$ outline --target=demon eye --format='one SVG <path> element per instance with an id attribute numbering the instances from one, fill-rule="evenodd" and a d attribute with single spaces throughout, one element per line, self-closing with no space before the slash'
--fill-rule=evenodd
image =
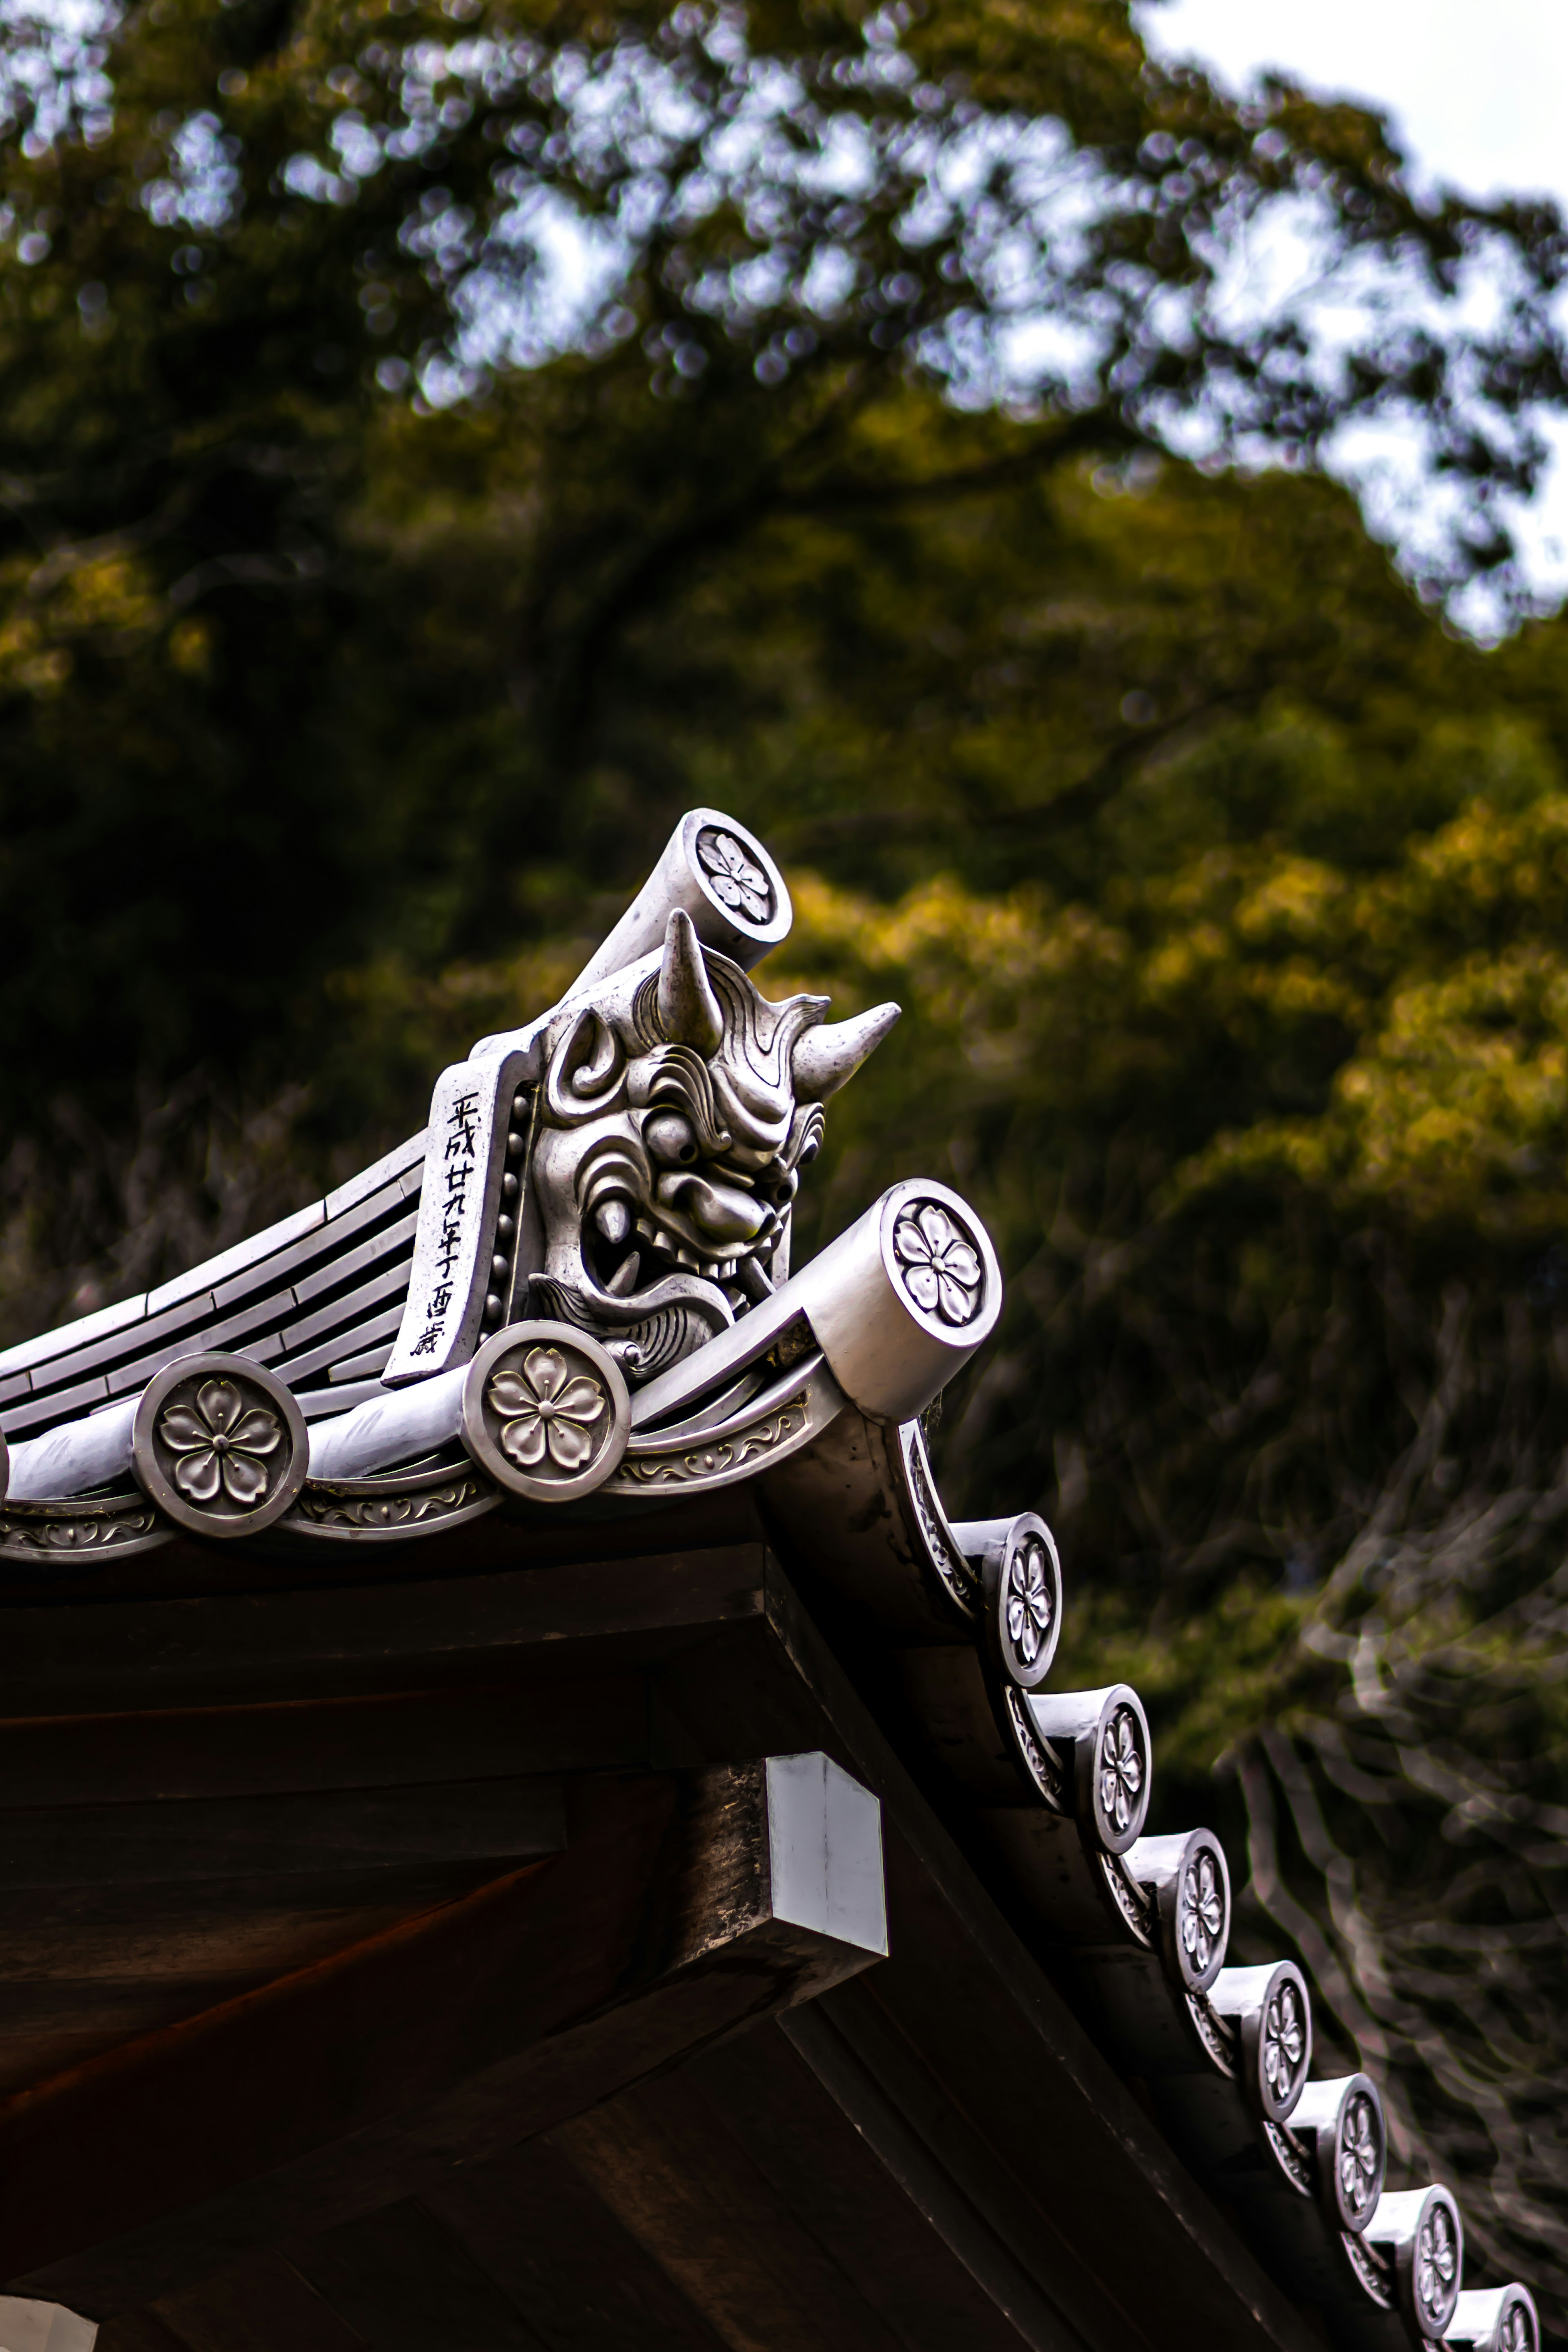
<path id="1" fill-rule="evenodd" d="M 671 1110 L 661 1110 L 651 1115 L 644 1122 L 642 1132 L 644 1144 L 652 1158 L 667 1166 L 691 1166 L 700 1156 L 698 1137 L 690 1121 L 681 1114 Z"/>

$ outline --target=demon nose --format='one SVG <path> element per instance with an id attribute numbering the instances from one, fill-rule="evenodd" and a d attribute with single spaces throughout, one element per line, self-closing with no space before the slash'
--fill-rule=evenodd
<path id="1" fill-rule="evenodd" d="M 643 1123 L 642 1135 L 645 1147 L 654 1160 L 667 1166 L 689 1167 L 700 1158 L 700 1148 L 695 1129 L 689 1120 L 679 1111 L 658 1110 L 648 1116 Z"/>
<path id="2" fill-rule="evenodd" d="M 751 1193 L 701 1175 L 672 1171 L 660 1176 L 656 1189 L 659 1204 L 682 1213 L 703 1236 L 716 1244 L 731 1245 L 749 1243 L 774 1223 L 774 1213 Z"/>

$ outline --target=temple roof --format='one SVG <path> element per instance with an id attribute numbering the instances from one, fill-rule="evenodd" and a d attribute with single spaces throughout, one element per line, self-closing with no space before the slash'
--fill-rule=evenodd
<path id="1" fill-rule="evenodd" d="M 0 1357 L 10 1482 L 0 1517 L 8 1998 L 0 2007 L 0 2280 L 102 2322 L 101 2348 L 384 2345 L 1168 2344 L 1172 2316 L 1217 2344 L 1386 2347 L 1447 2341 L 1533 2352 L 1539 2323 L 1523 2285 L 1463 2292 L 1463 2219 L 1442 2183 L 1390 2185 L 1383 2100 L 1369 2075 L 1313 2073 L 1310 1985 L 1293 1960 L 1231 1967 L 1227 1856 L 1207 1830 L 1148 1834 L 1154 1748 L 1134 1689 L 1058 1690 L 1052 1667 L 1073 1580 L 1035 1513 L 952 1522 L 928 1458 L 921 1416 L 996 1327 L 1003 1276 L 981 1219 L 948 1187 L 911 1176 L 793 1271 L 789 1228 L 831 1097 L 883 1034 L 895 1009 L 834 1024 L 821 999 L 772 1007 L 750 971 L 789 927 L 784 879 L 744 827 L 708 809 L 685 818 L 648 885 L 566 997 L 439 1075 L 426 1129 L 322 1202 L 177 1280 Z"/>

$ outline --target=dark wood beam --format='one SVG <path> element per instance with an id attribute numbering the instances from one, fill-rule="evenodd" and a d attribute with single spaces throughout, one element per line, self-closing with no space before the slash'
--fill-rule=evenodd
<path id="1" fill-rule="evenodd" d="M 610 1769 L 636 1770 L 648 1765 L 645 1689 L 640 1676 L 596 1674 L 534 1682 L 521 1699 L 515 1685 L 396 1692 L 321 1701 L 281 1703 L 79 1714 L 0 1721 L 0 1837 L 8 1813 L 39 1808 L 244 1799 Z"/>
<path id="2" fill-rule="evenodd" d="M 478 2167 L 463 2168 L 425 2192 L 423 2200 L 495 2282 L 552 2352 L 722 2352 L 723 2341 L 682 2294 L 663 2269 L 609 2211 L 551 2133 Z M 755 2037 L 746 2033 L 723 2046 L 744 2047 Z"/>
<path id="3" fill-rule="evenodd" d="M 292 2264 L 359 2342 L 383 2352 L 548 2352 L 548 2348 L 497 2284 L 423 2202 L 406 2200 L 315 2237 L 289 2253 Z"/>
<path id="4" fill-rule="evenodd" d="M 125 1709 L 268 1704 L 288 1680 L 326 1704 L 357 1694 L 531 1688 L 613 1670 L 647 1675 L 648 1756 L 673 1765 L 821 1746 L 881 1797 L 887 1809 L 894 1959 L 872 1978 L 873 2010 L 837 2001 L 832 2036 L 803 2034 L 795 2054 L 807 2070 L 947 2263 L 962 2268 L 1005 2330 L 1045 2343 L 1058 2327 L 1093 2345 L 1163 2346 L 1178 2308 L 1219 2352 L 1307 2346 L 1306 2327 L 1182 2168 L 999 1909 L 882 1728 L 763 1547 L 459 1577 L 384 1590 L 372 1612 L 354 1592 L 231 1594 L 73 1612 L 72 1638 L 22 1621 L 4 1703 L 17 1717 L 80 1706 L 89 1688 Z M 406 2142 L 395 2110 L 323 2127 L 321 2151 L 289 2155 L 272 2178 L 215 2196 L 176 2244 L 177 2197 L 138 2243 L 128 2222 L 112 2267 L 86 2238 L 27 2289 L 103 2311 L 266 2241 L 279 2242 L 404 2197 L 465 2178 L 437 2160 L 446 2148 L 484 2166 L 493 2147 L 564 2118 L 570 2103 L 550 2104 L 543 2042 L 497 2062 L 493 2110 L 482 2099 L 450 2118 L 435 2094 Z M 710 1983 L 685 1981 L 616 2000 L 547 2041 L 609 2090 L 648 2077 L 668 2057 L 708 2046 L 737 2017 Z M 0 2105 L 0 2252 L 7 2242 L 11 2180 L 22 2227 L 28 2212 L 27 2150 Z M 67 2129 L 54 2141 L 52 2185 L 39 2199 L 68 2213 L 77 2189 L 64 2153 L 85 2143 Z M 155 2115 L 143 2144 L 121 2137 L 110 2171 L 164 2163 Z M 609 1904 L 598 1927 L 634 1937 L 650 1907 Z M 542 1868 L 541 1887 L 577 1866 L 572 1852 Z M 121 1619 L 129 1661 L 110 1638 L 110 1615 Z M 874 2269 L 850 2273 L 878 2293 Z"/>
<path id="5" fill-rule="evenodd" d="M 557 1853 L 564 1840 L 561 1780 L 527 1776 L 416 1786 L 0 1810 L 0 1893 L 7 1896 L 39 1890 L 144 1887 L 280 1875 L 303 1880 L 321 1874 L 355 1875 L 449 1864 L 486 1864 L 490 1876 L 516 1862 Z"/>
<path id="6" fill-rule="evenodd" d="M 351 1585 L 117 1601 L 112 1606 L 13 1603 L 5 1609 L 5 1642 L 0 1659 L 0 1719 L 282 1702 L 508 1683 L 534 1671 L 551 1679 L 641 1668 L 725 1627 L 755 1619 L 764 1611 L 769 1554 L 761 1543 L 519 1569 L 515 1529 L 511 1555 L 478 1572 L 381 1584 L 372 1601 Z"/>
<path id="7" fill-rule="evenodd" d="M 757 2352 L 905 2352 L 900 2338 L 726 2127 L 695 2084 L 679 2073 L 632 2091 L 561 2126 L 551 2136 L 629 2234 L 654 2258 L 726 2344 L 747 2343 Z"/>
<path id="8" fill-rule="evenodd" d="M 377 1592 L 316 1588 L 124 1600 L 107 1609 L 79 1594 L 52 1612 L 8 1601 L 0 1741 L 0 1880 L 7 1897 L 6 1975 L 0 1990 L 0 2098 L 239 1997 L 481 1886 L 554 1841 L 530 1826 L 536 1777 L 595 1769 L 655 1770 L 710 1760 L 687 1739 L 655 1736 L 645 1672 L 615 1670 L 615 1656 L 646 1664 L 755 1616 L 764 1604 L 766 1558 L 759 1545 L 653 1555 L 636 1577 L 615 1556 L 518 1572 L 521 1530 L 510 1528 L 512 1567 L 491 1576 L 416 1580 Z"/>
<path id="9" fill-rule="evenodd" d="M 816 1764 L 816 1783 L 788 1759 L 679 1774 L 583 1780 L 567 1788 L 567 1851 L 260 1990 L 125 2047 L 0 2104 L 0 2278 L 99 2318 L 168 2294 L 243 2253 L 385 2205 L 458 2162 L 469 2163 L 564 2120 L 742 2025 L 837 1984 L 880 1957 L 881 1883 L 874 1805 Z"/>
<path id="10" fill-rule="evenodd" d="M 972 2199 L 981 2190 L 978 2179 L 949 2180 L 947 2226 L 940 2231 L 931 2223 L 931 2197 L 866 2135 L 799 2055 L 779 2019 L 757 2032 L 731 2040 L 690 2061 L 671 2082 L 698 2088 L 720 2124 L 909 2352 L 1020 2352 L 1020 2303 L 979 2244 L 984 2226 Z M 633 2095 L 662 2105 L 667 2085 L 661 2080 Z M 967 2210 L 967 2226 L 956 2217 L 960 2202 Z"/>
<path id="11" fill-rule="evenodd" d="M 1089 2343 L 1164 2347 L 1175 2310 L 1188 2315 L 1212 2352 L 1311 2351 L 1314 2332 L 1202 2191 L 1006 1918 L 918 1785 L 784 1574 L 770 1575 L 763 1620 L 671 1657 L 656 1675 L 656 1701 L 707 1753 L 744 1753 L 752 1744 L 820 1746 L 883 1800 L 892 1960 L 858 1999 L 851 1987 L 804 2023 L 797 2046 L 938 2233 L 1004 2311 L 1022 2320 L 1026 2306 L 1009 2278 L 1027 2285 L 1033 2340 L 1048 2341 L 1052 2326 Z M 842 2068 L 827 2058 L 829 2016 Z"/>
<path id="12" fill-rule="evenodd" d="M 127 2315 L 124 2319 L 112 2323 L 111 2330 L 100 2329 L 93 2352 L 196 2352 L 195 2346 L 167 2325 L 151 2307 Z M 265 2352 L 273 2352 L 268 2343 Z M 229 2352 L 229 2347 L 225 2344 L 224 2352 Z"/>
<path id="13" fill-rule="evenodd" d="M 132 2323 L 117 2319 L 100 2330 L 93 2352 L 141 2352 L 134 2331 L 150 2317 L 167 2329 L 186 2352 L 368 2352 L 366 2339 L 357 2334 L 280 2254 L 248 2255 L 219 2274 L 163 2300 Z"/>

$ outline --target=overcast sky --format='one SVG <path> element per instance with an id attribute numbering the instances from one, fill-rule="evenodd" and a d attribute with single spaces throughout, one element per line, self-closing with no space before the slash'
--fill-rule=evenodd
<path id="1" fill-rule="evenodd" d="M 1270 66 L 1287 71 L 1314 90 L 1367 100 L 1393 116 L 1418 182 L 1447 184 L 1477 198 L 1507 192 L 1551 194 L 1568 210 L 1568 0 L 1143 0 L 1137 12 L 1145 38 L 1164 53 L 1198 58 L 1237 89 Z M 1541 587 L 1560 595 L 1568 592 L 1568 422 L 1552 429 L 1558 457 L 1532 511 L 1517 519 L 1529 570 Z"/>
<path id="2" fill-rule="evenodd" d="M 1503 190 L 1548 192 L 1568 201 L 1568 0 L 1146 0 L 1139 14 L 1146 37 L 1163 50 L 1202 57 L 1236 87 L 1271 65 L 1288 70 L 1313 88 L 1371 100 L 1394 115 L 1426 173 L 1479 196 Z"/>

